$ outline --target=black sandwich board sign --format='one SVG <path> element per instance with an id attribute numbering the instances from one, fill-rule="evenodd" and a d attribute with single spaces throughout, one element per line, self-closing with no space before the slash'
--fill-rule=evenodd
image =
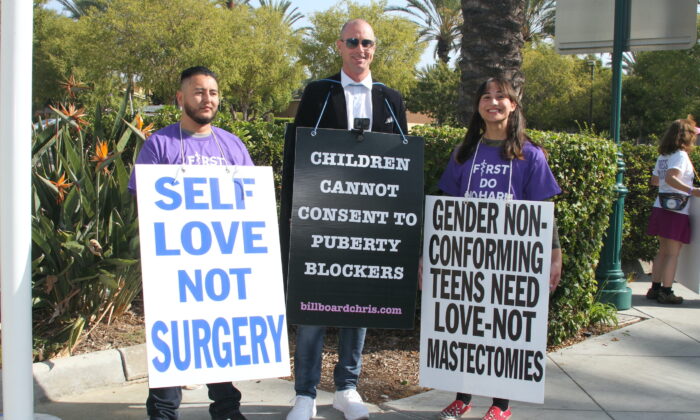
<path id="1" fill-rule="evenodd" d="M 414 320 L 423 205 L 423 174 L 424 138 L 393 134 L 366 132 L 360 135 L 348 130 L 318 129 L 313 136 L 311 128 L 297 128 L 288 277 L 287 314 L 290 323 L 299 324 L 353 327 L 394 328 L 412 328 Z"/>

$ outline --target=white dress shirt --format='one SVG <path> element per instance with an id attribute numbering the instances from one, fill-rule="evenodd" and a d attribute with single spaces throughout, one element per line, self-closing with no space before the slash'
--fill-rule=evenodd
<path id="1" fill-rule="evenodd" d="M 352 129 L 354 125 L 354 118 L 369 118 L 370 122 L 370 129 L 366 130 L 371 132 L 372 122 L 372 82 L 371 73 L 367 75 L 364 79 L 359 82 L 354 81 L 341 69 L 341 83 L 344 89 L 344 93 L 346 102 L 348 125 L 348 129 Z"/>

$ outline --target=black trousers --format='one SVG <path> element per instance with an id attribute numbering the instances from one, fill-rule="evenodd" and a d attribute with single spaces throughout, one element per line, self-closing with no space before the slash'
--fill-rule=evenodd
<path id="1" fill-rule="evenodd" d="M 181 387 L 165 387 L 163 388 L 149 388 L 149 394 L 146 402 L 147 412 L 151 420 L 178 420 L 178 411 L 182 398 L 182 392 Z M 209 398 L 213 401 L 210 405 L 209 412 L 213 420 L 225 419 L 232 415 L 240 409 L 241 392 L 230 382 L 220 383 L 207 384 Z"/>

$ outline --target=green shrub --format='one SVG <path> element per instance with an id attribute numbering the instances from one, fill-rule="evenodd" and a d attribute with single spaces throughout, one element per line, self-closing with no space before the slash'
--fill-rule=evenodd
<path id="1" fill-rule="evenodd" d="M 564 259 L 562 281 L 550 300 L 548 340 L 550 345 L 556 345 L 575 334 L 582 328 L 588 326 L 597 288 L 595 273 L 603 243 L 603 237 L 607 229 L 614 193 L 616 166 L 616 146 L 608 140 L 573 134 L 530 131 L 531 137 L 547 149 L 549 163 L 563 193 L 555 199 L 557 220 Z"/>
<path id="2" fill-rule="evenodd" d="M 556 214 L 564 257 L 564 265 L 561 283 L 550 301 L 549 330 L 549 345 L 557 345 L 591 323 L 591 315 L 596 308 L 594 300 L 596 291 L 595 268 L 598 262 L 604 234 L 607 228 L 614 192 L 616 165 L 616 147 L 610 141 L 577 134 L 529 131 L 530 136 L 547 150 L 549 163 L 563 193 L 554 200 Z M 447 127 L 415 127 L 411 134 L 424 136 L 426 140 L 425 165 L 426 194 L 433 194 L 438 191 L 436 186 L 452 150 L 463 138 L 465 130 Z"/>
<path id="3" fill-rule="evenodd" d="M 618 325 L 617 312 L 617 308 L 610 303 L 595 302 L 591 306 L 589 312 L 590 322 L 589 320 L 590 325 L 596 326 L 607 326 Z"/>
<path id="4" fill-rule="evenodd" d="M 658 240 L 654 237 L 647 235 L 646 231 L 648 220 L 657 192 L 657 188 L 650 185 L 651 174 L 658 154 L 657 147 L 652 145 L 635 145 L 624 141 L 621 148 L 626 168 L 623 183 L 628 190 L 624 205 L 624 223 L 621 256 L 622 261 L 632 261 L 637 259 L 652 260 L 658 248 Z"/>
<path id="5" fill-rule="evenodd" d="M 140 266 L 138 259 L 138 230 L 135 201 L 127 190 L 132 161 L 124 156 L 132 156 L 143 135 L 132 125 L 128 127 L 122 122 L 126 104 L 126 97 L 122 109 L 109 119 L 116 122 L 110 129 L 108 137 L 96 136 L 105 132 L 100 111 L 91 116 L 91 125 L 84 123 L 82 112 L 69 105 L 55 111 L 58 124 L 34 131 L 32 149 L 32 191 L 33 195 L 32 240 L 33 325 L 35 358 L 40 360 L 66 350 L 70 351 L 78 342 L 84 329 L 93 327 L 105 317 L 117 316 L 126 310 L 141 289 Z"/>

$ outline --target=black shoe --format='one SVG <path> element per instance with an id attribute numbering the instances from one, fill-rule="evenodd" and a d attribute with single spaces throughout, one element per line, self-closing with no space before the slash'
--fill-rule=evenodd
<path id="1" fill-rule="evenodd" d="M 649 288 L 646 294 L 646 298 L 650 300 L 657 300 L 658 298 L 660 289 Z"/>
<path id="2" fill-rule="evenodd" d="M 212 420 L 247 420 L 245 416 L 242 414 L 240 410 L 237 410 L 223 417 L 212 417 Z"/>
<path id="3" fill-rule="evenodd" d="M 681 304 L 683 301 L 683 297 L 676 296 L 672 290 L 668 291 L 660 290 L 657 299 L 658 302 L 664 304 Z"/>

